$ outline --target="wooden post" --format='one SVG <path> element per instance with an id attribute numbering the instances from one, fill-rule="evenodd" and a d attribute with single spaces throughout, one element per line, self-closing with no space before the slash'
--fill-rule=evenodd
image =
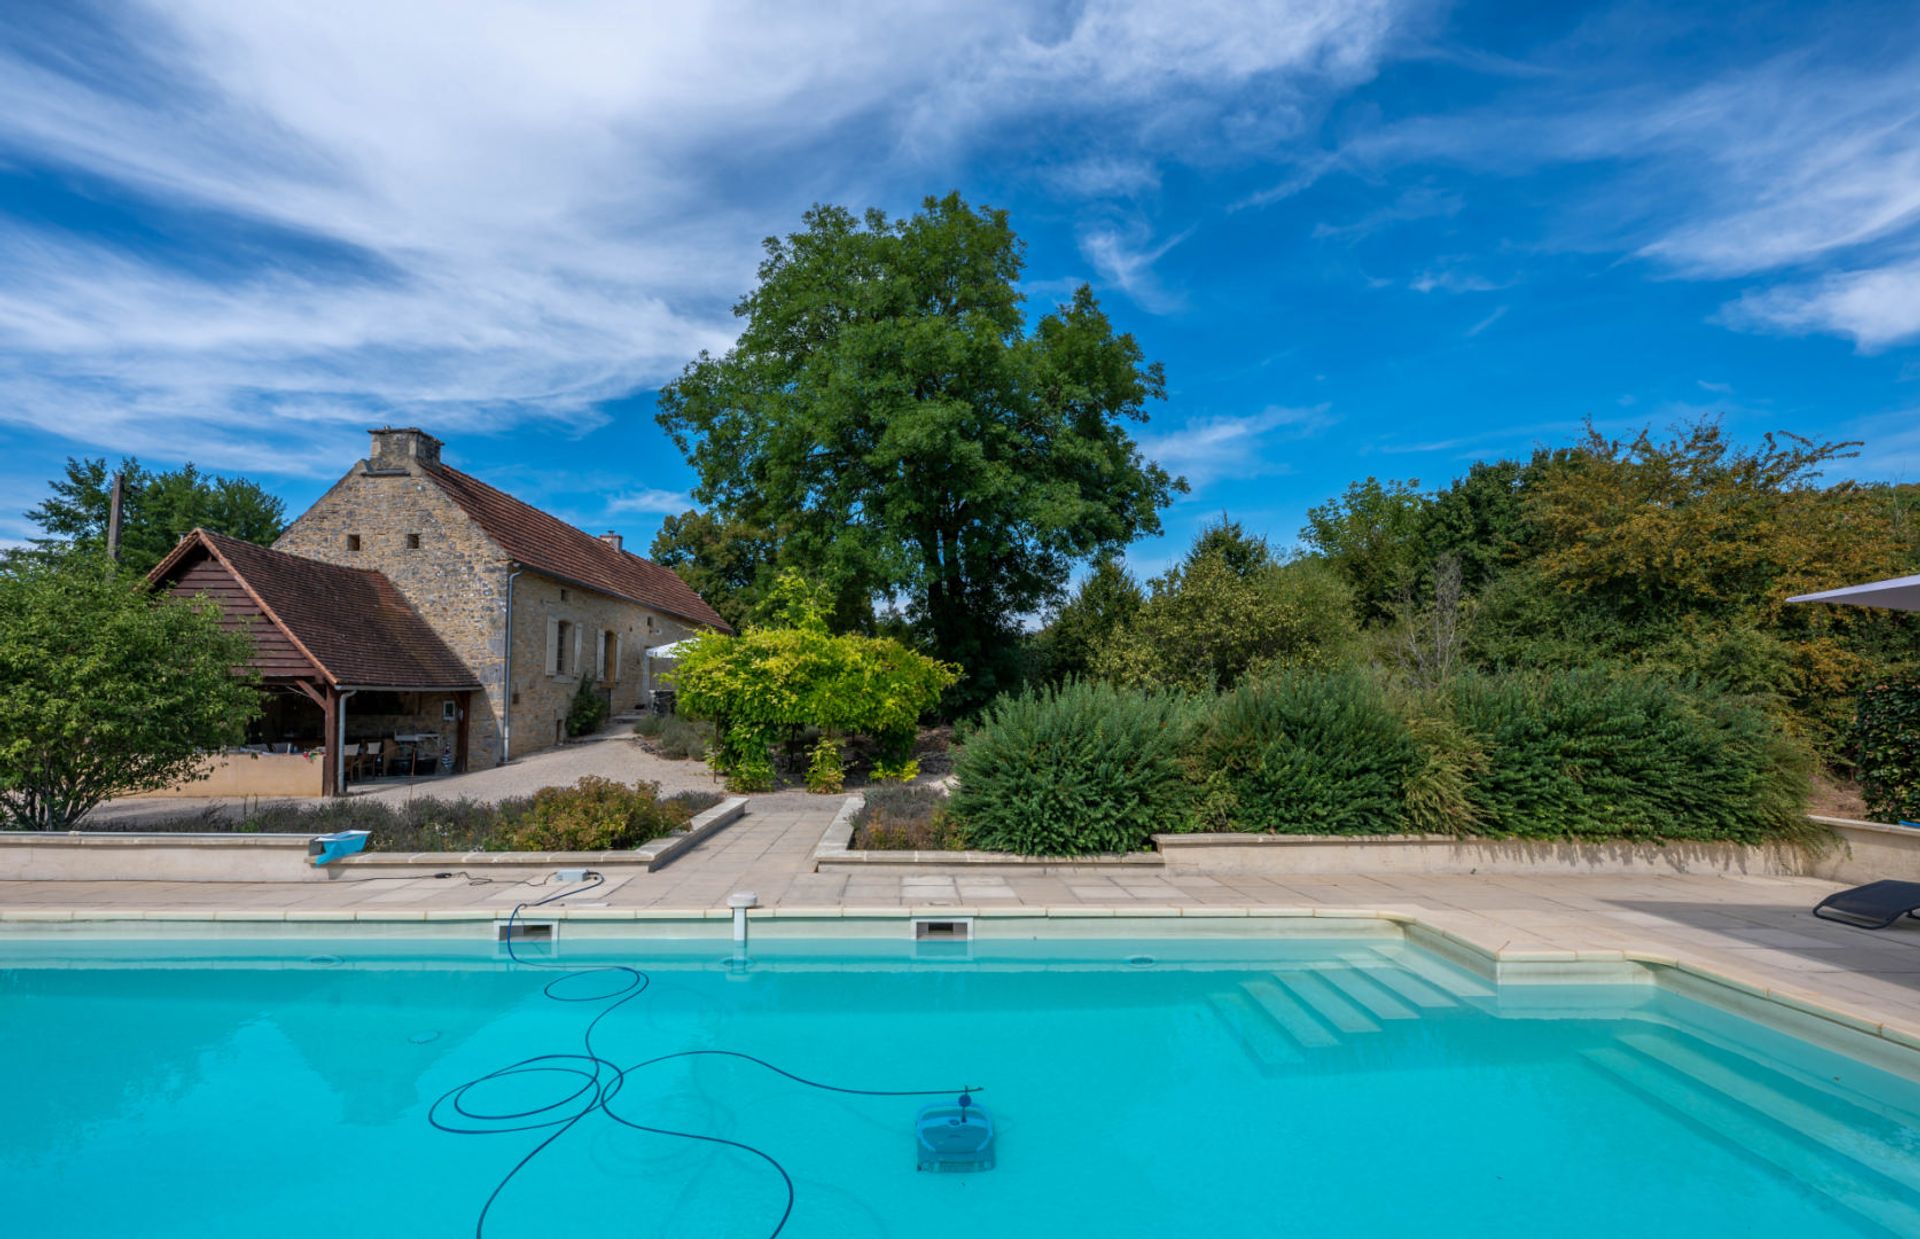
<path id="1" fill-rule="evenodd" d="M 466 773 L 469 754 L 469 738 L 472 691 L 460 691 L 456 696 L 457 726 L 455 756 L 453 771 L 459 773 Z"/>
<path id="2" fill-rule="evenodd" d="M 343 756 L 339 724 L 339 696 L 336 689 L 329 685 L 324 689 L 323 714 L 323 729 L 325 760 L 322 781 L 322 796 L 332 796 L 342 794 L 338 776 L 342 766 Z"/>
<path id="3" fill-rule="evenodd" d="M 120 549 L 124 486 L 124 471 L 116 471 L 112 480 L 107 538 L 107 553 L 110 560 L 117 562 L 120 558 Z"/>

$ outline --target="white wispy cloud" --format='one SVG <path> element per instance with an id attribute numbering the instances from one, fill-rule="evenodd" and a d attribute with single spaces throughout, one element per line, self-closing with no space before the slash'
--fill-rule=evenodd
<path id="1" fill-rule="evenodd" d="M 1084 231 L 1078 240 L 1081 253 L 1092 265 L 1102 283 L 1124 292 L 1143 308 L 1156 313 L 1170 312 L 1183 306 L 1183 298 L 1176 292 L 1169 291 L 1155 273 L 1153 265 L 1191 234 L 1191 228 L 1155 243 L 1144 223 L 1125 227 L 1101 225 Z"/>
<path id="2" fill-rule="evenodd" d="M 49 9 L 0 25 L 0 144 L 10 157 L 213 228 L 272 235 L 214 271 L 153 245 L 123 245 L 16 218 L 0 227 L 0 421 L 47 430 L 86 444 L 149 451 L 190 442 L 203 463 L 233 467 L 337 458 L 351 427 L 388 416 L 462 430 L 505 428 L 531 416 L 589 422 L 595 402 L 669 378 L 692 353 L 731 340 L 731 300 L 752 282 L 759 237 L 791 227 L 813 200 L 907 207 L 971 151 L 1043 128 L 1089 148 L 1060 165 L 1082 193 L 1119 194 L 1150 186 L 1147 165 L 1297 132 L 1329 96 L 1372 75 L 1412 0 L 1306 0 L 1154 6 L 1095 0 L 1061 10 L 963 0 L 822 10 L 757 0 L 663 7 L 599 0 L 557 6 L 510 0 L 427 3 L 152 0 L 97 9 Z M 1114 287 L 1152 299 L 1151 261 L 1166 247 L 1116 234 L 1088 243 Z"/>
<path id="3" fill-rule="evenodd" d="M 1722 310 L 1722 320 L 1734 327 L 1795 333 L 1825 333 L 1851 337 L 1861 351 L 1870 352 L 1920 338 L 1920 259 L 1873 268 L 1839 272 L 1810 281 L 1785 284 L 1745 294 Z"/>
<path id="4" fill-rule="evenodd" d="M 1501 305 L 1484 317 L 1476 322 L 1467 329 L 1464 334 L 1466 338 L 1473 338 L 1478 336 L 1496 323 L 1507 314 L 1509 307 L 1505 305 Z"/>
<path id="5" fill-rule="evenodd" d="M 1722 317 L 1730 325 L 1850 335 L 1866 350 L 1910 339 L 1920 323 L 1910 248 L 1920 228 L 1920 109 L 1912 84 L 1920 78 L 1920 56 L 1899 40 L 1871 54 L 1835 35 L 1757 63 L 1717 66 L 1686 77 L 1649 73 L 1647 61 L 1606 54 L 1578 35 L 1561 52 L 1549 76 L 1516 85 L 1494 105 L 1457 113 L 1418 116 L 1356 132 L 1332 164 L 1375 177 L 1392 168 L 1454 164 L 1509 177 L 1554 165 L 1581 164 L 1593 170 L 1596 186 L 1557 219 L 1559 243 L 1573 249 L 1615 251 L 1648 261 L 1662 274 L 1700 280 L 1798 275 L 1777 288 L 1744 294 Z M 1832 262 L 1843 270 L 1820 274 Z"/>
<path id="6" fill-rule="evenodd" d="M 623 513 L 669 515 L 678 515 L 695 506 L 687 493 L 655 488 L 645 488 L 640 490 L 614 496 L 607 502 L 607 510 L 611 513 Z"/>
<path id="7" fill-rule="evenodd" d="M 1272 406 L 1252 414 L 1190 418 L 1184 426 L 1168 432 L 1141 437 L 1141 452 L 1173 473 L 1184 476 L 1197 491 L 1215 480 L 1264 476 L 1291 471 L 1291 463 L 1282 456 L 1283 449 L 1321 432 L 1336 421 L 1325 404 L 1308 407 Z"/>

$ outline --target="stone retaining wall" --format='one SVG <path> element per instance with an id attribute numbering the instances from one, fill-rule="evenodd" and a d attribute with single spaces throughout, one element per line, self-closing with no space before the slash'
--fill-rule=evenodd
<path id="1" fill-rule="evenodd" d="M 1305 874 L 1354 873 L 1453 875 L 1732 873 L 1781 877 L 1807 873 L 1813 858 L 1803 849 L 1779 846 L 1752 846 L 1722 842 L 1672 842 L 1664 844 L 1612 841 L 1588 843 L 1548 840 L 1465 839 L 1448 836 L 1336 836 L 1225 833 L 1157 835 L 1154 841 L 1169 870 Z"/>

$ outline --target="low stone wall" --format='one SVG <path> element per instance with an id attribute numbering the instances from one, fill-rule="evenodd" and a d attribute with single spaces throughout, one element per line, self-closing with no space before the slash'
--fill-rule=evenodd
<path id="1" fill-rule="evenodd" d="M 345 858 L 332 867 L 344 878 L 374 872 L 389 876 L 426 876 L 450 869 L 482 866 L 526 869 L 636 867 L 651 871 L 663 868 L 696 844 L 741 818 L 747 810 L 748 798 L 729 798 L 693 817 L 686 829 L 648 841 L 636 849 L 621 851 L 571 852 L 432 852 L 424 853 L 364 852 Z"/>
<path id="2" fill-rule="evenodd" d="M 1767 876 L 1813 876 L 1855 885 L 1885 877 L 1920 881 L 1920 830 L 1820 816 L 1810 819 L 1834 832 L 1829 846 L 1812 848 L 1784 845 L 1751 846 L 1727 842 L 1654 842 L 1474 839 L 1435 835 L 1342 836 L 1227 833 L 1155 835 L 1155 852 L 1060 858 L 999 853 L 852 849 L 853 819 L 864 800 L 859 793 L 848 796 L 812 855 L 816 872 L 1017 873 L 1030 874 L 1148 870 L 1312 874 L 1529 875 L 1733 874 Z"/>
<path id="3" fill-rule="evenodd" d="M 961 871 L 971 874 L 996 873 L 1018 873 L 1032 876 L 1164 867 L 1164 860 L 1156 853 L 1107 854 L 1079 857 L 1036 857 L 1010 853 L 975 851 L 916 851 L 900 849 L 852 849 L 853 819 L 865 801 L 862 793 L 848 795 L 814 850 L 813 859 L 815 872 Z"/>
<path id="4" fill-rule="evenodd" d="M 1920 881 L 1920 829 L 1830 817 L 1815 816 L 1812 820 L 1833 829 L 1839 845 L 1814 858 L 1807 871 L 1810 875 L 1854 885 L 1882 879 Z"/>
<path id="5" fill-rule="evenodd" d="M 322 795 L 323 758 L 303 754 L 267 754 L 229 751 L 212 758 L 201 777 L 143 795 L 139 798 L 290 797 L 318 797 Z"/>
<path id="6" fill-rule="evenodd" d="M 309 862 L 309 834 L 78 832 L 0 832 L 0 880 L 63 881 L 165 880 L 207 882 L 321 882 L 378 876 L 423 877 L 448 870 L 486 866 L 534 873 L 557 868 L 660 868 L 703 839 L 742 817 L 749 801 L 734 797 L 697 815 L 684 830 L 626 851 L 570 852 L 362 853 L 320 867 Z"/>
<path id="7" fill-rule="evenodd" d="M 1800 848 L 1712 842 L 1641 843 L 1621 841 L 1585 843 L 1550 840 L 1503 840 L 1426 836 L 1343 836 L 1213 833 L 1155 835 L 1156 848 L 1170 870 L 1309 874 L 1352 873 L 1455 875 L 1730 873 L 1781 877 L 1808 873 L 1815 857 Z"/>
<path id="8" fill-rule="evenodd" d="M 309 835 L 278 834 L 96 833 L 77 832 L 59 833 L 0 832 L 0 880 L 79 881 L 157 880 L 220 882 L 328 880 L 328 872 L 309 863 Z"/>

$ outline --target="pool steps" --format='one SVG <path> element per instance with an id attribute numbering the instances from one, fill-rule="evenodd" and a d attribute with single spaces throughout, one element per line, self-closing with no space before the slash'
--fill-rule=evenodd
<path id="1" fill-rule="evenodd" d="M 1901 1197 L 1920 1193 L 1920 1158 L 1889 1157 L 1887 1147 L 1864 1132 L 1895 1119 L 1871 1099 L 1819 1077 L 1787 1069 L 1735 1047 L 1648 1031 L 1624 1034 L 1615 1043 L 1583 1052 L 1587 1062 L 1636 1094 L 1674 1112 L 1894 1235 L 1920 1235 L 1920 1209 Z M 1211 997 L 1211 1007 L 1262 1075 L 1277 1076 L 1299 1068 L 1313 1052 L 1333 1049 L 1352 1037 L 1380 1032 L 1383 1021 L 1419 1018 L 1409 1003 L 1429 1010 L 1458 1006 L 1461 1001 L 1494 996 L 1481 981 L 1438 961 L 1404 959 L 1390 951 L 1365 950 L 1342 956 L 1352 971 L 1306 967 L 1278 970 Z M 1808 1093 L 1821 1093 L 1841 1108 L 1839 1117 L 1802 1099 Z M 1716 1053 L 1741 1060 L 1739 1069 L 1715 1058 Z"/>
<path id="2" fill-rule="evenodd" d="M 1418 1019 L 1418 1014 L 1392 993 L 1358 970 L 1323 970 L 1320 975 L 1349 999 L 1363 1007 L 1376 1019 L 1387 1020 Z"/>
<path id="3" fill-rule="evenodd" d="M 1586 1061 L 1630 1090 L 1665 1107 L 1683 1119 L 1704 1128 L 1750 1157 L 1764 1162 L 1894 1235 L 1920 1235 L 1920 1210 L 1899 1197 L 1920 1189 L 1920 1161 L 1887 1157 L 1887 1148 L 1861 1137 L 1861 1127 L 1884 1122 L 1844 1094 L 1830 1088 L 1822 1090 L 1860 1118 L 1858 1124 L 1811 1107 L 1792 1094 L 1810 1083 L 1774 1070 L 1750 1055 L 1738 1055 L 1760 1077 L 1752 1078 L 1673 1038 L 1646 1033 L 1624 1035 L 1615 1045 L 1584 1051 Z"/>
<path id="4" fill-rule="evenodd" d="M 1260 1074 L 1267 1076 L 1281 1075 L 1305 1062 L 1303 1056 L 1272 1034 L 1273 1025 L 1270 1018 L 1252 998 L 1238 990 L 1210 995 L 1209 1005 Z"/>

